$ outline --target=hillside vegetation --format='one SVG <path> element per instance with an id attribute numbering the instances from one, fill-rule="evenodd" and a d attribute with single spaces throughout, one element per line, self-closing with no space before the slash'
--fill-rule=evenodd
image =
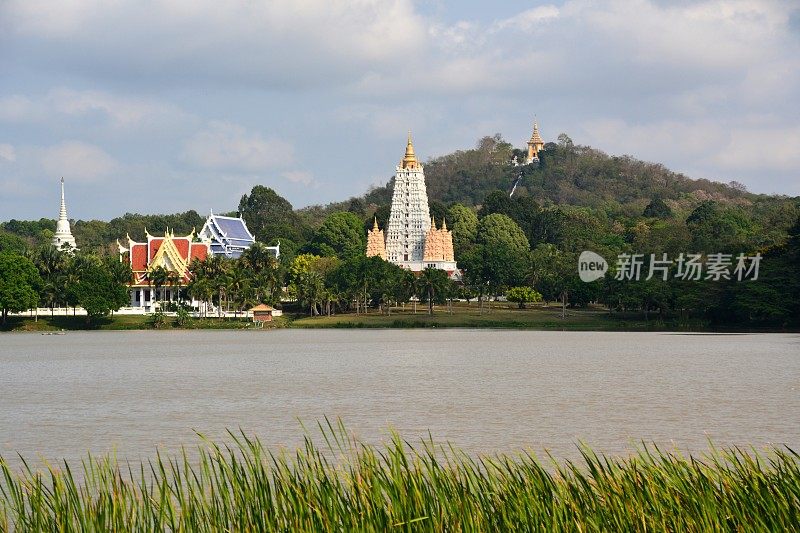
<path id="1" fill-rule="evenodd" d="M 603 303 L 610 311 L 642 312 L 646 318 L 655 312 L 659 320 L 675 320 L 722 327 L 734 324 L 793 328 L 800 325 L 800 199 L 749 193 L 743 186 L 689 178 L 658 165 L 627 157 L 613 157 L 591 147 L 577 146 L 563 133 L 556 143 L 546 143 L 538 165 L 514 166 L 511 159 L 523 160 L 525 155 L 498 136 L 480 138 L 475 147 L 429 160 L 425 166 L 430 209 L 439 226 L 445 218 L 453 234 L 455 257 L 464 274 L 462 284 L 455 288 L 432 273 L 416 281 L 399 268 L 379 260 L 364 261 L 366 232 L 376 217 L 381 228 L 387 226 L 393 181 L 346 201 L 296 209 L 275 190 L 258 184 L 242 197 L 237 208 L 260 243 L 281 243 L 280 263 L 267 269 L 262 260 L 240 265 L 200 265 L 195 269 L 209 286 L 219 286 L 218 295 L 206 296 L 241 308 L 257 301 L 280 302 L 282 286 L 313 315 L 378 307 L 385 309 L 414 297 L 429 303 L 455 297 L 488 297 L 505 295 L 522 306 L 531 301 L 560 302 L 563 309 Z M 127 215 L 108 221 L 76 221 L 73 230 L 82 252 L 114 257 L 114 239 L 144 239 L 145 229 L 156 235 L 168 228 L 183 234 L 201 226 L 204 219 L 194 211 L 170 215 Z M 44 279 L 50 274 L 40 248 L 47 248 L 56 222 L 43 218 L 38 221 L 7 221 L 0 231 L 0 252 L 7 250 L 33 258 Z M 725 254 L 726 276 L 687 278 L 677 259 L 697 253 L 705 263 L 714 254 Z M 608 259 L 610 274 L 597 283 L 583 283 L 577 276 L 578 255 L 586 249 Z M 620 254 L 641 254 L 641 281 L 614 279 Z M 647 279 L 649 266 L 666 254 L 673 262 L 665 279 Z M 758 280 L 743 281 L 733 268 L 744 265 L 753 279 L 758 258 L 763 259 Z M 266 269 L 262 282 L 254 283 L 246 273 Z"/>

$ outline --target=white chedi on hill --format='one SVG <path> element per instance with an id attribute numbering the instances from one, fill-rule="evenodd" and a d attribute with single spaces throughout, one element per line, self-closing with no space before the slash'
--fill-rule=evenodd
<path id="1" fill-rule="evenodd" d="M 58 220 L 56 226 L 56 231 L 52 240 L 52 245 L 61 250 L 66 244 L 68 248 L 73 250 L 77 248 L 75 239 L 72 235 L 66 207 L 64 189 L 64 180 L 62 176 L 61 181 L 61 200 Z"/>

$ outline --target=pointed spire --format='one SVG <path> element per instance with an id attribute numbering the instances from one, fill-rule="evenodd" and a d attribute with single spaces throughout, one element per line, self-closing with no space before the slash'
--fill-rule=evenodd
<path id="1" fill-rule="evenodd" d="M 447 230 L 446 221 L 447 220 L 443 217 L 442 227 L 441 229 L 445 231 Z"/>
<path id="2" fill-rule="evenodd" d="M 431 225 L 432 229 L 436 229 L 435 218 L 432 214 L 431 219 Z"/>
<path id="3" fill-rule="evenodd" d="M 64 183 L 64 179 L 62 176 L 60 180 L 61 196 L 60 203 L 59 220 L 68 220 L 66 206 L 65 202 Z"/>
<path id="4" fill-rule="evenodd" d="M 377 221 L 377 217 L 375 215 L 374 220 L 373 231 L 378 231 L 379 229 Z"/>
<path id="5" fill-rule="evenodd" d="M 401 167 L 405 169 L 408 168 L 415 168 L 419 165 L 415 154 L 411 133 L 409 129 L 408 136 L 407 145 L 404 157 L 401 163 Z"/>
<path id="6" fill-rule="evenodd" d="M 543 146 L 543 141 L 540 134 L 537 121 L 535 119 L 533 125 L 533 130 L 531 138 L 528 144 L 542 144 Z"/>

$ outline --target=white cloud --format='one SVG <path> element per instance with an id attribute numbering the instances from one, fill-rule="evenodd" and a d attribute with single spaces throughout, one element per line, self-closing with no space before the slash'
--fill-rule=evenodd
<path id="1" fill-rule="evenodd" d="M 0 159 L 4 159 L 5 161 L 12 162 L 16 161 L 16 152 L 13 146 L 9 144 L 5 143 L 0 143 Z"/>
<path id="2" fill-rule="evenodd" d="M 150 124 L 161 121 L 168 122 L 177 122 L 185 120 L 189 116 L 175 106 L 161 102 L 141 98 L 121 97 L 101 91 L 78 91 L 65 88 L 51 90 L 45 100 L 53 111 L 69 115 L 80 116 L 92 113 L 100 113 L 108 118 L 113 126 L 123 128 L 134 126 Z"/>
<path id="3" fill-rule="evenodd" d="M 95 115 L 100 117 L 114 128 L 126 130 L 134 128 L 190 123 L 195 118 L 174 105 L 152 99 L 114 95 L 105 91 L 91 90 L 81 91 L 60 87 L 55 88 L 40 96 L 16 95 L 0 98 L 0 121 L 17 122 L 40 122 L 44 120 L 64 117 L 80 118 Z"/>
<path id="4" fill-rule="evenodd" d="M 100 148 L 94 145 L 78 141 L 68 141 L 40 150 L 40 154 L 42 169 L 47 175 L 62 177 L 77 181 L 91 182 L 108 176 L 119 167 L 115 159 Z"/>
<path id="5" fill-rule="evenodd" d="M 415 12 L 411 0 L 276 0 L 267 2 L 198 0 L 188 1 L 155 0 L 146 4 L 132 0 L 99 3 L 87 0 L 71 0 L 54 3 L 47 0 L 8 0 L 0 5 L 0 20 L 5 20 L 6 31 L 22 39 L 34 39 L 51 43 L 51 53 L 41 58 L 45 62 L 53 61 L 52 52 L 65 64 L 80 68 L 88 62 L 113 76 L 151 77 L 189 79 L 212 79 L 282 87 L 309 84 L 330 84 L 335 80 L 346 80 L 366 68 L 382 67 L 389 63 L 397 65 L 420 51 L 426 40 L 426 26 Z"/>
<path id="6" fill-rule="evenodd" d="M 532 8 L 509 18 L 500 20 L 495 22 L 492 28 L 493 31 L 500 31 L 512 28 L 524 31 L 529 31 L 546 22 L 559 17 L 560 11 L 558 7 L 554 5 L 545 5 Z"/>
<path id="7" fill-rule="evenodd" d="M 0 121 L 17 122 L 42 119 L 45 115 L 42 108 L 35 103 L 28 97 L 21 95 L 9 95 L 11 96 L 0 97 Z"/>
<path id="8" fill-rule="evenodd" d="M 315 184 L 315 179 L 314 181 L 313 176 L 310 172 L 304 171 L 289 171 L 283 173 L 283 177 L 284 177 L 291 182 L 300 184 L 305 185 L 310 185 Z"/>
<path id="9" fill-rule="evenodd" d="M 227 122 L 211 122 L 205 130 L 200 131 L 185 142 L 182 157 L 187 162 L 201 168 L 245 172 L 257 172 L 290 166 L 294 161 L 294 148 L 290 143 L 276 138 L 265 138 L 238 125 Z"/>

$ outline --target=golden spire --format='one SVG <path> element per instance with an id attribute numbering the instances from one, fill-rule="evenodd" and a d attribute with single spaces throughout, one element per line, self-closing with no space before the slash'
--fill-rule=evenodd
<path id="1" fill-rule="evenodd" d="M 417 158 L 416 158 L 412 141 L 411 132 L 409 129 L 408 136 L 407 145 L 404 158 L 403 159 L 400 166 L 404 169 L 410 168 L 411 169 L 417 168 L 418 164 Z"/>
<path id="2" fill-rule="evenodd" d="M 445 231 L 447 230 L 446 221 L 446 220 L 444 217 L 442 223 L 442 227 L 441 229 Z"/>
<path id="3" fill-rule="evenodd" d="M 436 229 L 435 217 L 432 214 L 431 219 L 431 225 L 432 229 Z"/>
<path id="4" fill-rule="evenodd" d="M 540 135 L 538 127 L 538 124 L 535 120 L 533 126 L 533 131 L 532 136 L 528 144 L 539 144 L 544 145 L 543 140 Z"/>
<path id="5" fill-rule="evenodd" d="M 374 220 L 373 231 L 378 231 L 379 227 L 378 228 L 377 218 L 375 215 Z"/>

